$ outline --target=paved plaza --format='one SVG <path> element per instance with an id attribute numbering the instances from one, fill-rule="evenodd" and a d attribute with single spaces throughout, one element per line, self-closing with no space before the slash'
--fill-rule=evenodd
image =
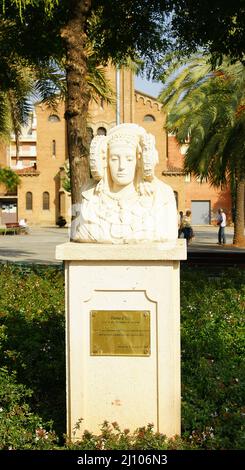
<path id="1" fill-rule="evenodd" d="M 0 236 L 0 261 L 25 262 L 45 264 L 60 264 L 55 259 L 55 251 L 56 245 L 67 242 L 69 241 L 68 228 L 60 228 L 55 226 L 53 227 L 31 227 L 29 235 L 22 234 L 18 235 L 9 234 Z"/>
<path id="2" fill-rule="evenodd" d="M 23 262 L 46 264 L 61 264 L 55 258 L 55 246 L 69 241 L 69 228 L 59 228 L 55 226 L 53 227 L 32 227 L 29 235 L 15 235 L 11 234 L 5 235 L 0 235 L 0 261 Z M 194 226 L 195 238 L 187 249 L 190 251 L 207 251 L 244 252 L 245 250 L 232 247 L 233 231 L 233 227 L 227 227 L 226 231 L 227 235 L 227 246 L 221 246 L 217 245 L 217 237 L 218 227 L 208 226 Z"/>

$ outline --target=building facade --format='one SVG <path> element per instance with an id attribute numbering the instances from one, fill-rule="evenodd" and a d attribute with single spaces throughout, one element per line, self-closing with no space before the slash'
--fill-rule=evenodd
<path id="1" fill-rule="evenodd" d="M 28 126 L 23 129 L 19 155 L 16 157 L 15 143 L 13 138 L 10 144 L 0 146 L 0 166 L 11 166 L 19 175 L 22 181 L 15 194 L 8 194 L 0 186 L 0 224 L 26 218 L 29 225 L 55 225 L 58 218 L 61 214 L 69 223 L 70 219 L 70 195 L 63 189 L 64 168 L 68 159 L 66 133 L 66 123 L 64 118 L 65 106 L 61 102 L 55 112 L 41 104 L 37 104 Z M 159 154 L 159 162 L 156 168 L 156 176 L 171 186 L 174 191 L 179 212 L 192 209 L 194 224 L 208 224 L 215 220 L 217 209 L 222 206 L 231 221 L 231 200 L 229 188 L 221 191 L 213 188 L 207 183 L 203 183 L 183 173 L 183 165 L 185 148 L 179 148 L 174 136 L 167 135 L 164 126 L 165 116 L 161 105 L 155 98 L 134 89 L 134 77 L 131 71 L 124 69 L 120 71 L 120 83 L 115 68 L 110 67 L 106 70 L 112 89 L 116 90 L 116 82 L 119 83 L 116 103 L 109 105 L 101 99 L 99 104 L 92 100 L 90 104 L 88 125 L 91 138 L 98 134 L 107 134 L 108 130 L 116 125 L 118 118 L 121 123 L 128 122 L 133 122 L 143 127 L 155 136 L 157 149 Z"/>
<path id="2" fill-rule="evenodd" d="M 193 225 L 201 225 L 216 224 L 217 214 L 219 208 L 223 208 L 227 215 L 228 224 L 232 223 L 232 200 L 229 186 L 216 188 L 210 185 L 208 181 L 203 181 L 191 175 L 184 175 L 183 171 L 184 163 L 184 157 L 187 149 L 187 145 L 179 146 L 173 135 L 168 135 L 167 144 L 167 170 L 163 171 L 165 181 L 169 183 L 176 192 L 176 197 L 178 200 L 178 208 L 184 212 L 191 209 L 192 215 L 192 221 Z"/>

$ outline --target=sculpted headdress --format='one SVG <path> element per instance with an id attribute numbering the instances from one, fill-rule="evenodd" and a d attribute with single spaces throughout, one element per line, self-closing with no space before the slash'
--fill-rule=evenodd
<path id="1" fill-rule="evenodd" d="M 96 181 L 100 181 L 104 176 L 108 160 L 107 156 L 109 147 L 110 149 L 115 145 L 132 145 L 137 151 L 138 158 L 141 160 L 142 175 L 143 181 L 151 181 L 154 176 L 154 168 L 158 160 L 158 154 L 155 145 L 155 137 L 151 134 L 147 133 L 145 129 L 135 124 L 127 123 L 116 126 L 111 129 L 106 136 L 97 136 L 92 140 L 90 150 L 90 168 L 92 176 Z"/>

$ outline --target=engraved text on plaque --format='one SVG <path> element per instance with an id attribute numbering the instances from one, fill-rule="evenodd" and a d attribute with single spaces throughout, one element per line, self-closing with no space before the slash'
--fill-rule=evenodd
<path id="1" fill-rule="evenodd" d="M 90 355 L 115 356 L 150 356 L 150 311 L 118 310 L 94 310 L 90 312 L 91 316 L 90 321 Z"/>

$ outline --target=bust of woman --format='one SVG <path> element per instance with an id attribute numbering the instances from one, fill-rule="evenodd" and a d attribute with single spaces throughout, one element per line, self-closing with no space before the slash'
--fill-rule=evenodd
<path id="1" fill-rule="evenodd" d="M 82 199 L 79 217 L 72 223 L 73 240 L 80 242 L 117 243 L 160 242 L 177 239 L 177 215 L 175 199 L 171 187 L 154 177 L 154 168 L 158 158 L 155 143 L 154 137 L 146 132 L 143 128 L 135 124 L 121 124 L 111 129 L 107 136 L 97 136 L 91 141 L 90 158 L 90 168 L 93 179 L 93 183 L 89 189 L 82 191 Z"/>

